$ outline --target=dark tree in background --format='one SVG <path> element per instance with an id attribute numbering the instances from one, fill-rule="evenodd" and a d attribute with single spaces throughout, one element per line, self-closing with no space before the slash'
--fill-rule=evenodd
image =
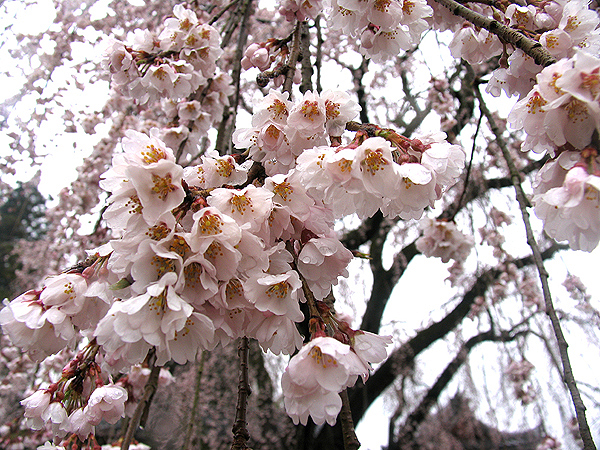
<path id="1" fill-rule="evenodd" d="M 15 272 L 23 267 L 19 257 L 19 244 L 20 240 L 29 241 L 36 241 L 44 238 L 47 225 L 45 218 L 46 200 L 37 188 L 37 184 L 34 180 L 27 182 L 19 182 L 16 188 L 8 192 L 7 196 L 0 206 L 0 298 L 12 298 L 20 292 L 21 286 L 15 285 Z"/>

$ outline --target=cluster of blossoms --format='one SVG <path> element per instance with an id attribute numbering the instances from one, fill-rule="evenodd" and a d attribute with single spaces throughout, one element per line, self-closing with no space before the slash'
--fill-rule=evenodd
<path id="1" fill-rule="evenodd" d="M 250 157 L 264 166 L 267 175 L 284 174 L 296 166 L 296 159 L 307 149 L 328 144 L 328 136 L 340 137 L 344 131 L 347 122 L 355 118 L 360 109 L 357 103 L 351 99 L 349 95 L 340 91 L 326 91 L 321 94 L 306 92 L 301 100 L 294 103 L 288 100 L 288 95 L 271 90 L 268 95 L 258 101 L 255 105 L 250 128 L 238 128 L 233 135 L 233 141 L 237 148 L 248 149 Z"/>
<path id="2" fill-rule="evenodd" d="M 359 217 L 369 217 L 379 209 L 388 217 L 420 218 L 425 208 L 432 205 L 448 187 L 455 183 L 464 165 L 465 152 L 461 147 L 447 142 L 443 133 L 418 139 L 408 139 L 387 130 L 378 130 L 379 136 L 370 137 L 357 133 L 357 138 L 348 145 L 335 147 L 321 146 L 305 151 L 297 160 L 297 166 L 291 176 L 298 179 L 313 198 L 317 198 L 333 211 L 335 217 L 341 217 L 355 212 Z"/>
<path id="3" fill-rule="evenodd" d="M 353 386 L 360 375 L 365 382 L 368 377 L 371 365 L 382 362 L 388 356 L 385 347 L 392 343 L 391 336 L 379 336 L 367 332 L 351 330 L 345 322 L 341 321 L 336 323 L 338 330 L 333 337 L 327 337 L 323 331 L 317 331 L 310 342 L 305 345 L 290 361 L 282 377 L 282 385 L 284 396 L 284 403 L 286 411 L 296 424 L 301 423 L 306 426 L 309 414 L 318 426 L 326 422 L 333 426 L 343 404 L 338 393 L 348 387 Z"/>
<path id="4" fill-rule="evenodd" d="M 9 335 L 13 344 L 26 351 L 30 356 L 38 361 L 58 352 L 68 346 L 73 346 L 79 338 L 79 331 L 89 329 L 108 309 L 108 298 L 99 285 L 103 282 L 93 275 L 94 268 L 82 273 L 67 273 L 47 278 L 44 287 L 40 290 L 30 290 L 19 296 L 0 310 L 0 324 Z"/>
<path id="5" fill-rule="evenodd" d="M 200 350 L 209 350 L 243 336 L 255 338 L 263 348 L 278 354 L 291 354 L 302 347 L 303 339 L 295 325 L 305 319 L 299 305 L 308 298 L 321 305 L 340 275 L 346 276 L 352 255 L 334 235 L 333 216 L 323 203 L 309 196 L 295 173 L 278 173 L 252 185 L 247 178 L 251 160 L 240 165 L 233 156 L 220 156 L 214 151 L 202 156 L 200 165 L 183 168 L 175 162 L 174 152 L 159 139 L 159 131 L 153 128 L 149 136 L 130 129 L 122 142 L 123 153 L 114 154 L 111 168 L 104 175 L 100 185 L 111 193 L 104 217 L 116 238 L 91 253 L 87 261 L 64 274 L 48 278 L 43 289 L 26 293 L 8 304 L 0 313 L 0 322 L 15 344 L 34 353 L 40 359 L 87 337 L 98 349 L 99 362 L 89 361 L 109 373 L 116 373 L 143 362 L 153 348 L 158 366 L 172 360 L 181 364 L 194 360 Z M 111 414 L 92 415 L 96 389 L 72 406 L 56 401 L 50 387 L 24 403 L 29 417 L 36 420 L 35 427 L 51 423 L 54 435 L 61 438 L 68 432 L 85 438 L 101 418 L 112 420 L 125 409 L 116 407 Z M 344 384 L 329 389 L 333 395 L 354 382 L 357 374 L 367 378 L 370 364 L 383 361 L 389 340 L 355 331 L 338 321 L 337 351 L 322 349 L 349 371 Z M 303 396 L 288 401 L 290 414 L 304 421 L 309 413 L 317 420 L 336 418 L 330 406 L 325 414 Z M 293 396 L 310 388 L 294 377 L 290 381 Z M 314 399 L 324 393 L 311 386 Z M 341 132 L 332 122 L 329 129 Z"/>
<path id="6" fill-rule="evenodd" d="M 588 2 L 584 0 L 567 1 L 557 0 L 536 4 L 520 5 L 513 3 L 506 6 L 498 5 L 490 6 L 477 3 L 467 3 L 469 9 L 485 17 L 492 17 L 511 28 L 524 32 L 536 41 L 556 59 L 573 57 L 577 49 L 583 49 L 591 54 L 597 54 L 600 49 L 600 33 L 597 28 L 600 22 L 597 14 L 588 8 Z M 498 97 L 503 89 L 509 97 L 516 94 L 523 98 L 533 87 L 532 81 L 542 68 L 535 64 L 534 60 L 520 49 L 516 49 L 508 56 L 508 49 L 496 35 L 465 20 L 452 14 L 449 9 L 443 7 L 436 2 L 430 0 L 429 5 L 435 10 L 432 20 L 436 29 L 453 31 L 454 35 L 449 47 L 453 56 L 457 58 L 462 58 L 472 64 L 482 63 L 494 56 L 503 55 L 502 67 L 495 70 L 486 90 Z M 504 14 L 503 19 L 498 18 L 499 14 Z"/>
<path id="7" fill-rule="evenodd" d="M 560 241 L 564 240 L 568 241 L 571 248 L 578 250 L 592 251 L 597 246 L 600 239 L 600 172 L 598 168 L 600 160 L 593 148 L 582 152 L 566 151 L 544 165 L 537 175 L 534 185 L 534 195 L 533 200 L 536 215 L 544 221 L 544 229 L 548 235 Z"/>
<path id="8" fill-rule="evenodd" d="M 431 28 L 427 21 L 434 12 L 425 0 L 328 0 L 325 5 L 329 12 L 328 17 L 329 27 L 334 30 L 340 30 L 346 34 L 360 40 L 360 52 L 378 63 L 382 63 L 389 59 L 397 56 L 401 50 L 409 50 L 419 42 L 423 32 Z"/>
<path id="9" fill-rule="evenodd" d="M 474 240 L 472 236 L 464 234 L 457 229 L 455 223 L 428 218 L 423 218 L 420 223 L 423 234 L 416 242 L 417 249 L 427 257 L 440 257 L 445 263 L 452 259 L 458 261 L 464 261 L 471 251 L 474 245 Z"/>
<path id="10" fill-rule="evenodd" d="M 252 128 L 237 129 L 232 137 L 236 147 L 247 149 L 251 158 L 263 165 L 268 175 L 288 174 L 288 181 L 302 187 L 312 199 L 332 211 L 336 219 L 355 212 L 360 217 L 372 216 L 378 209 L 390 217 L 419 218 L 425 208 L 433 204 L 447 188 L 455 183 L 464 165 L 465 152 L 461 147 L 447 143 L 443 134 L 424 136 L 419 139 L 408 139 L 389 130 L 372 131 L 379 136 L 369 137 L 365 131 L 358 131 L 353 143 L 335 147 L 327 145 L 327 136 L 340 137 L 347 123 L 358 114 L 359 107 L 347 94 L 335 91 L 327 91 L 320 95 L 308 91 L 297 103 L 289 102 L 286 95 L 272 91 L 257 104 L 252 119 Z"/>
<path id="11" fill-rule="evenodd" d="M 569 274 L 563 282 L 562 284 L 565 288 L 569 294 L 571 298 L 580 302 L 586 303 L 591 300 L 591 295 L 587 292 L 587 288 L 579 277 Z"/>
<path id="12" fill-rule="evenodd" d="M 280 14 L 286 17 L 286 20 L 293 22 L 297 20 L 300 21 L 304 21 L 308 19 L 315 19 L 323 10 L 323 4 L 322 0 L 313 0 L 309 1 L 301 0 L 283 0 L 279 9 Z"/>
<path id="13" fill-rule="evenodd" d="M 94 431 L 94 427 L 103 420 L 114 425 L 124 414 L 125 404 L 128 398 L 126 390 L 121 386 L 111 383 L 105 384 L 101 376 L 101 369 L 95 361 L 98 346 L 90 344 L 63 368 L 60 380 L 44 389 L 39 389 L 21 402 L 25 409 L 24 416 L 32 429 L 39 430 L 48 426 L 52 428 L 52 433 L 55 437 L 62 438 L 68 434 L 76 435 L 84 442 Z"/>
<path id="14" fill-rule="evenodd" d="M 524 404 L 529 404 L 534 400 L 536 395 L 535 390 L 530 381 L 531 372 L 533 371 L 534 365 L 525 359 L 520 360 L 522 361 L 512 361 L 505 372 L 508 378 L 513 384 L 516 397 Z"/>
<path id="15" fill-rule="evenodd" d="M 508 7 L 505 14 L 510 23 L 511 27 L 532 32 L 542 47 L 557 59 L 573 57 L 577 51 L 583 50 L 593 55 L 597 54 L 600 50 L 600 31 L 598 27 L 600 20 L 596 13 L 588 8 L 588 2 L 583 0 L 573 1 L 553 1 L 541 4 L 539 8 L 530 5 L 526 7 L 514 5 Z M 520 50 L 515 50 L 509 57 L 507 61 L 508 67 L 495 70 L 488 86 L 487 90 L 497 96 L 503 90 L 510 96 L 518 94 L 521 99 L 531 90 L 534 81 L 541 68 L 530 57 Z M 536 35 L 534 30 L 548 30 Z"/>
<path id="16" fill-rule="evenodd" d="M 556 63 L 545 68 L 537 75 L 537 83 L 527 95 L 515 105 L 508 118 L 510 125 L 516 129 L 523 129 L 527 134 L 522 146 L 522 151 L 546 152 L 552 156 L 559 150 L 566 148 L 582 150 L 591 143 L 593 132 L 600 129 L 600 106 L 599 102 L 600 90 L 600 59 L 585 52 L 579 51 L 572 58 L 560 60 Z"/>
<path id="17" fill-rule="evenodd" d="M 225 107 L 229 105 L 229 98 L 234 90 L 231 77 L 223 71 L 211 78 L 210 83 L 200 89 L 202 93 L 186 99 L 177 100 L 173 99 L 162 99 L 162 109 L 171 126 L 161 129 L 160 136 L 169 148 L 177 149 L 180 154 L 187 154 L 196 155 L 198 142 L 205 138 L 209 129 L 214 126 L 223 114 Z"/>
<path id="18" fill-rule="evenodd" d="M 495 70 L 487 88 L 488 92 L 498 97 L 503 90 L 510 96 L 517 94 L 521 97 L 509 115 L 508 121 L 513 129 L 524 130 L 525 134 L 522 150 L 548 154 L 554 158 L 537 175 L 533 200 L 536 215 L 543 220 L 545 233 L 558 240 L 567 240 L 572 249 L 593 250 L 600 240 L 600 207 L 597 151 L 597 141 L 593 139 L 600 129 L 600 60 L 597 56 L 600 49 L 600 19 L 584 0 L 567 1 L 559 0 L 524 6 L 510 4 L 504 11 L 505 23 L 510 27 L 523 32 L 539 42 L 542 47 L 558 61 L 543 69 L 521 50 L 514 50 L 510 56 L 498 38 L 483 29 L 478 30 L 471 24 L 463 21 L 442 8 L 436 16 L 436 26 L 441 29 L 451 29 L 456 33 L 450 46 L 453 56 L 461 57 L 474 64 L 487 61 L 491 56 L 503 53 L 503 67 Z M 492 16 L 491 6 L 469 4 L 471 9 L 485 16 Z"/>
<path id="19" fill-rule="evenodd" d="M 112 41 L 106 53 L 104 63 L 112 75 L 112 85 L 123 96 L 134 99 L 140 104 L 160 100 L 170 126 L 162 130 L 161 137 L 170 148 L 177 149 L 180 154 L 194 153 L 198 142 L 223 114 L 224 108 L 229 105 L 229 96 L 233 93 L 232 78 L 227 73 L 218 71 L 216 63 L 223 52 L 220 46 L 220 35 L 216 29 L 199 19 L 195 13 L 181 5 L 175 5 L 173 17 L 166 19 L 164 29 L 157 35 L 145 30 L 136 29 L 131 36 L 129 45 L 119 41 Z"/>
<path id="20" fill-rule="evenodd" d="M 284 0 L 279 11 L 289 21 L 313 19 L 325 9 L 329 27 L 333 30 L 340 30 L 347 35 L 359 39 L 359 51 L 379 64 L 398 55 L 401 50 L 409 50 L 419 42 L 423 32 L 429 29 L 428 19 L 432 16 L 433 11 L 426 0 L 329 0 L 324 2 L 320 0 L 309 1 L 299 0 Z M 251 54 L 255 60 L 252 64 L 260 68 L 260 64 L 267 61 L 266 53 L 255 48 Z M 250 55 L 245 55 L 251 59 Z"/>
<path id="21" fill-rule="evenodd" d="M 201 22 L 193 11 L 186 9 L 181 4 L 174 7 L 175 18 L 167 18 L 163 31 L 156 35 L 147 30 L 135 30 L 128 44 L 113 40 L 106 54 L 105 64 L 111 73 L 113 84 L 123 96 L 135 99 L 141 104 L 163 98 L 185 98 L 196 91 L 215 75 L 217 59 L 222 55 L 223 51 L 220 46 L 220 37 L 218 31 L 210 25 Z"/>

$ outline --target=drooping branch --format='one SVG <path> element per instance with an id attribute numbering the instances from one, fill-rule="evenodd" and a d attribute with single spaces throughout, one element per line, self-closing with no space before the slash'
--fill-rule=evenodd
<path id="1" fill-rule="evenodd" d="M 422 108 L 417 101 L 418 99 L 411 88 L 412 84 L 407 77 L 408 70 L 402 67 L 400 70 L 400 77 L 402 84 L 402 90 L 404 94 L 404 99 L 407 105 L 415 114 L 413 118 L 407 123 L 405 122 L 403 117 L 406 111 L 401 111 L 393 121 L 393 123 L 400 127 L 404 136 L 410 137 L 423 122 L 432 110 L 430 101 Z M 407 54 L 403 56 L 402 61 L 406 61 L 413 52 L 407 52 Z"/>
<path id="2" fill-rule="evenodd" d="M 548 282 L 548 274 L 545 268 L 540 250 L 532 229 L 527 208 L 529 203 L 522 187 L 520 175 L 515 165 L 509 150 L 493 117 L 482 98 L 480 91 L 476 91 L 482 113 L 486 116 L 491 129 L 495 136 L 496 142 L 500 148 L 509 169 L 526 232 L 528 244 L 532 250 L 535 265 L 538 271 L 542 289 L 546 312 L 551 322 L 556 337 L 563 368 L 563 377 L 571 395 L 581 436 L 585 450 L 596 449 L 587 421 L 583 402 L 575 381 L 568 353 L 568 344 L 564 336 L 561 325 L 555 310 Z"/>
<path id="3" fill-rule="evenodd" d="M 433 343 L 442 338 L 455 328 L 468 314 L 476 298 L 485 294 L 487 290 L 498 278 L 503 271 L 493 267 L 479 275 L 470 288 L 463 296 L 462 300 L 441 320 L 433 323 L 419 332 L 391 354 L 389 358 L 380 366 L 364 385 L 358 385 L 349 391 L 350 402 L 355 423 L 361 419 L 372 402 L 382 394 L 384 390 L 394 382 L 399 372 L 411 366 L 417 356 Z M 546 259 L 551 257 L 558 251 L 569 247 L 565 245 L 554 244 L 542 253 L 542 258 Z M 518 269 L 534 263 L 533 257 L 529 256 L 512 261 Z"/>
<path id="4" fill-rule="evenodd" d="M 419 252 L 416 248 L 415 241 L 405 247 L 397 254 L 391 268 L 386 270 L 383 266 L 382 259 L 382 253 L 387 234 L 382 232 L 373 242 L 371 246 L 371 264 L 373 275 L 373 282 L 370 299 L 361 324 L 361 330 L 377 333 L 380 327 L 382 317 L 389 298 L 395 286 L 412 260 Z"/>
<path id="5" fill-rule="evenodd" d="M 233 0 L 219 11 L 217 14 L 210 19 L 208 23 L 209 25 L 213 25 L 221 16 L 233 6 L 239 2 L 241 0 Z"/>
<path id="6" fill-rule="evenodd" d="M 368 112 L 367 96 L 363 80 L 368 70 L 369 59 L 363 56 L 361 63 L 358 67 L 354 67 L 340 60 L 336 60 L 336 63 L 350 71 L 357 97 L 357 101 L 360 107 L 360 119 L 361 123 L 366 124 L 370 122 Z"/>
<path id="7" fill-rule="evenodd" d="M 315 25 L 317 41 L 317 45 L 315 59 L 316 81 L 316 90 L 319 95 L 322 91 L 321 79 L 322 75 L 322 59 L 323 53 L 322 49 L 324 42 L 323 36 L 321 28 L 321 22 L 322 16 L 320 13 L 315 19 Z"/>
<path id="8" fill-rule="evenodd" d="M 191 446 L 193 430 L 196 423 L 196 416 L 198 411 L 199 405 L 202 376 L 204 368 L 205 351 L 200 353 L 199 361 L 196 361 L 197 368 L 196 377 L 196 381 L 194 391 L 194 396 L 185 435 L 184 441 L 181 450 L 189 450 Z"/>
<path id="9" fill-rule="evenodd" d="M 360 446 L 360 442 L 359 442 L 355 432 L 350 406 L 347 389 L 345 389 L 340 394 L 342 401 L 342 408 L 339 417 L 342 427 L 342 431 L 344 447 L 345 450 L 357 450 Z"/>
<path id="10" fill-rule="evenodd" d="M 230 154 L 232 153 L 231 149 L 232 145 L 231 137 L 236 120 L 237 112 L 241 97 L 240 86 L 241 73 L 242 69 L 241 65 L 241 61 L 248 37 L 248 24 L 252 10 L 252 0 L 246 0 L 241 4 L 238 40 L 233 62 L 232 77 L 235 89 L 230 102 L 230 106 L 225 108 L 215 144 L 215 148 Z"/>
<path id="11" fill-rule="evenodd" d="M 533 58 L 536 63 L 542 67 L 546 67 L 556 62 L 556 59 L 538 42 L 529 38 L 517 30 L 510 28 L 494 19 L 491 19 L 480 14 L 453 0 L 434 0 L 438 3 L 449 9 L 453 14 L 464 18 L 477 27 L 484 28 L 497 36 L 504 42 L 514 46 Z"/>
<path id="12" fill-rule="evenodd" d="M 460 78 L 460 88 L 457 90 L 451 90 L 452 95 L 458 100 L 459 105 L 454 116 L 456 122 L 452 128 L 447 133 L 449 142 L 454 142 L 456 138 L 461 132 L 473 116 L 474 103 L 474 97 L 473 93 L 475 78 L 475 74 L 471 65 L 463 61 L 462 65 L 457 63 L 456 72 L 451 76 Z"/>

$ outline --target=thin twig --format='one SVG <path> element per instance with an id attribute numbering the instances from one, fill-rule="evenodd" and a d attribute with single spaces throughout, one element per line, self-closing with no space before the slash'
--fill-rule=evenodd
<path id="1" fill-rule="evenodd" d="M 320 13 L 315 19 L 315 25 L 317 41 L 316 56 L 315 61 L 316 75 L 316 90 L 319 95 L 322 91 L 321 79 L 322 59 L 322 47 L 324 43 L 320 22 L 323 16 Z"/>
<path id="2" fill-rule="evenodd" d="M 451 215 L 450 220 L 453 220 L 456 215 L 461 209 L 463 205 L 463 201 L 469 185 L 470 176 L 475 153 L 476 149 L 476 140 L 479 133 L 482 120 L 484 114 L 480 114 L 477 124 L 475 132 L 473 138 L 473 143 L 469 162 L 466 173 L 462 191 L 457 203 L 455 212 Z"/>
<path id="3" fill-rule="evenodd" d="M 230 450 L 250 450 L 247 444 L 250 435 L 247 429 L 247 424 L 246 420 L 247 412 L 247 403 L 251 390 L 249 384 L 248 367 L 249 341 L 247 337 L 241 337 L 238 348 L 238 354 L 240 361 L 240 371 L 238 387 L 238 398 L 236 412 L 236 417 L 233 428 L 234 439 Z"/>
<path id="4" fill-rule="evenodd" d="M 496 138 L 496 142 L 501 149 L 509 169 L 526 230 L 527 242 L 531 248 L 535 264 L 540 277 L 546 312 L 551 322 L 557 341 L 563 368 L 563 378 L 571 395 L 582 440 L 584 444 L 584 450 L 596 450 L 586 418 L 585 408 L 575 381 L 568 353 L 568 344 L 565 338 L 557 315 L 554 307 L 548 283 L 548 274 L 544 266 L 543 260 L 531 226 L 527 209 L 528 202 L 521 184 L 520 176 L 500 131 L 491 113 L 485 104 L 479 90 L 475 88 L 475 93 L 478 98 L 481 112 L 485 115 L 492 131 Z"/>
<path id="5" fill-rule="evenodd" d="M 189 450 L 191 445 L 193 431 L 196 419 L 196 415 L 198 410 L 202 377 L 204 365 L 205 352 L 201 352 L 200 355 L 199 361 L 196 361 L 197 368 L 195 384 L 194 397 L 190 414 L 187 427 L 186 434 L 184 439 L 184 443 L 182 446 L 182 450 Z"/>
<path id="6" fill-rule="evenodd" d="M 232 111 L 231 123 L 230 127 L 235 127 L 238 107 L 239 105 L 241 92 L 240 91 L 241 73 L 242 69 L 241 64 L 242 57 L 244 52 L 248 37 L 248 24 L 252 10 L 252 0 L 246 0 L 243 6 L 244 10 L 242 19 L 240 25 L 237 45 L 232 72 L 232 77 L 235 88 L 233 103 L 230 107 Z M 230 137 L 227 144 L 227 154 L 232 154 L 232 140 Z M 226 135 L 231 136 L 232 132 L 230 132 Z"/>
<path id="7" fill-rule="evenodd" d="M 213 25 L 225 12 L 241 0 L 233 0 L 227 5 L 218 13 L 208 22 L 209 25 Z"/>

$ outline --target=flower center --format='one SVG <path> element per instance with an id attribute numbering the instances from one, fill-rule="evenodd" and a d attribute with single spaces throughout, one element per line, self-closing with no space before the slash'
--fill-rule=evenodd
<path id="1" fill-rule="evenodd" d="M 273 295 L 274 296 L 280 299 L 287 297 L 290 286 L 287 282 L 280 282 L 268 288 L 266 292 L 267 295 L 270 299 Z"/>
<path id="2" fill-rule="evenodd" d="M 162 223 L 149 228 L 145 235 L 149 236 L 151 240 L 159 241 L 166 237 L 170 232 L 171 230 L 163 223 Z"/>
<path id="3" fill-rule="evenodd" d="M 543 111 L 543 106 L 547 104 L 547 101 L 536 91 L 528 101 L 526 105 L 529 114 L 535 114 Z"/>
<path id="4" fill-rule="evenodd" d="M 288 116 L 288 111 L 286 106 L 281 100 L 277 99 L 275 99 L 271 105 L 266 109 L 270 112 L 271 112 L 276 120 L 281 120 Z"/>
<path id="5" fill-rule="evenodd" d="M 310 356 L 314 359 L 316 363 L 324 368 L 333 367 L 337 366 L 337 361 L 331 356 L 327 354 L 324 355 L 321 350 L 318 346 L 314 346 L 310 352 Z"/>
<path id="6" fill-rule="evenodd" d="M 157 194 L 160 199 L 164 201 L 167 198 L 168 194 L 176 190 L 177 190 L 177 186 L 172 184 L 172 178 L 170 174 L 167 174 L 164 178 L 157 175 L 152 175 L 152 180 L 154 184 L 152 191 Z"/>
<path id="7" fill-rule="evenodd" d="M 229 177 L 233 173 L 234 167 L 234 166 L 229 160 L 225 159 L 220 159 L 216 161 L 217 168 L 217 172 L 220 176 L 225 178 Z"/>
<path id="8" fill-rule="evenodd" d="M 303 113 L 305 118 L 307 118 L 311 121 L 315 120 L 314 116 L 319 116 L 320 114 L 317 101 L 310 101 L 306 100 L 303 104 L 301 108 L 302 113 Z"/>
<path id="9" fill-rule="evenodd" d="M 293 187 L 287 182 L 285 181 L 279 184 L 274 184 L 273 191 L 276 195 L 278 195 L 285 201 L 289 201 L 289 196 L 294 192 Z"/>
<path id="10" fill-rule="evenodd" d="M 382 170 L 384 165 L 385 166 L 389 164 L 383 157 L 380 151 L 376 151 L 368 150 L 365 158 L 362 163 L 362 166 L 365 167 L 366 171 L 372 175 L 375 175 L 377 171 Z"/>
<path id="11" fill-rule="evenodd" d="M 219 216 L 212 214 L 206 214 L 199 219 L 199 229 L 202 235 L 214 235 L 219 233 L 222 231 L 221 227 L 224 223 Z"/>
<path id="12" fill-rule="evenodd" d="M 141 154 L 143 161 L 147 164 L 155 163 L 162 159 L 166 159 L 167 156 L 165 151 L 163 149 L 157 148 L 153 145 L 149 145 L 145 148 L 149 149 L 146 151 L 142 151 Z"/>
<path id="13" fill-rule="evenodd" d="M 232 213 L 237 209 L 238 212 L 243 215 L 249 207 L 252 212 L 252 202 L 250 198 L 246 197 L 246 195 L 234 195 L 231 199 Z"/>

